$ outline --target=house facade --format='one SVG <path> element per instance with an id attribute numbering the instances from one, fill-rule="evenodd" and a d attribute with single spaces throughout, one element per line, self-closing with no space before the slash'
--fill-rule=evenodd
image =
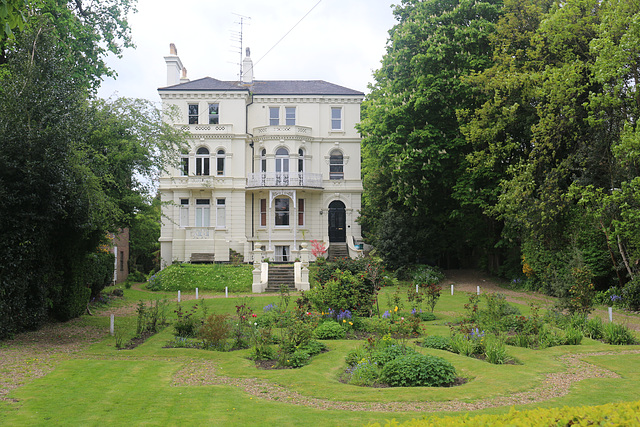
<path id="1" fill-rule="evenodd" d="M 163 203 L 163 220 L 160 239 L 162 268 L 174 262 L 225 262 L 237 256 L 245 262 L 254 262 L 256 252 L 263 259 L 279 262 L 292 262 L 301 257 L 301 250 L 312 240 L 323 242 L 326 248 L 345 246 L 350 256 L 358 256 L 361 232 L 356 220 L 361 206 L 360 137 L 354 126 L 359 122 L 363 93 L 323 81 L 254 80 L 249 49 L 243 63 L 242 81 L 223 81 L 208 77 L 190 81 L 175 48 L 172 44 L 170 54 L 164 58 L 167 65 L 167 86 L 158 90 L 165 107 L 174 106 L 179 113 L 173 124 L 188 132 L 189 151 L 183 153 L 176 165 L 160 178 L 159 189 Z"/>

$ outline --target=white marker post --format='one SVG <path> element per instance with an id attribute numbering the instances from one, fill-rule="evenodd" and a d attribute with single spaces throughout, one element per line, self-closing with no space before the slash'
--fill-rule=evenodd
<path id="1" fill-rule="evenodd" d="M 228 287 L 225 287 L 225 297 L 228 298 Z"/>
<path id="2" fill-rule="evenodd" d="M 199 299 L 199 295 L 198 288 L 196 288 L 195 292 L 196 290 L 196 300 Z"/>
<path id="3" fill-rule="evenodd" d="M 177 300 L 179 302 L 181 302 L 181 291 L 178 291 L 178 295 Z"/>
<path id="4" fill-rule="evenodd" d="M 609 321 L 612 322 L 613 322 L 613 316 L 612 307 L 608 307 Z"/>
<path id="5" fill-rule="evenodd" d="M 114 336 L 115 331 L 114 330 L 114 314 L 111 314 L 110 317 L 110 335 L 113 336 Z"/>
<path id="6" fill-rule="evenodd" d="M 453 297 L 454 293 L 454 286 L 452 283 L 451 288 L 451 294 Z"/>
<path id="7" fill-rule="evenodd" d="M 420 285 L 416 284 L 416 293 L 420 292 L 419 291 L 419 286 Z"/>
<path id="8" fill-rule="evenodd" d="M 477 286 L 477 295 L 480 295 L 480 286 Z"/>

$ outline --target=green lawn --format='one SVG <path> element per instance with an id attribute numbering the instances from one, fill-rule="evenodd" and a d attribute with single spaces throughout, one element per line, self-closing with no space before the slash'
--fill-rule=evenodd
<path id="1" fill-rule="evenodd" d="M 541 407 L 579 406 L 636 400 L 640 392 L 640 355 L 628 351 L 639 350 L 640 346 L 612 346 L 585 338 L 580 346 L 564 346 L 538 350 L 509 347 L 509 353 L 523 363 L 516 365 L 497 365 L 439 350 L 416 348 L 421 352 L 440 356 L 451 362 L 460 375 L 470 379 L 465 385 L 447 388 L 364 388 L 340 383 L 337 378 L 344 365 L 344 357 L 348 351 L 364 343 L 350 340 L 326 341 L 330 351 L 314 357 L 309 365 L 295 370 L 258 370 L 247 357 L 250 350 L 223 353 L 203 350 L 162 348 L 172 337 L 172 327 L 167 328 L 133 350 L 116 350 L 114 338 L 108 335 L 109 319 L 105 316 L 86 316 L 61 328 L 98 327 L 105 332 L 103 338 L 75 353 L 56 352 L 50 361 L 53 368 L 47 375 L 34 379 L 27 376 L 20 387 L 13 389 L 0 404 L 0 424 L 5 425 L 248 425 L 361 425 L 393 419 L 403 421 L 423 417 L 453 415 L 457 412 L 433 412 L 412 409 L 427 404 L 442 405 L 448 402 L 471 405 L 478 404 L 485 409 L 473 411 L 462 409 L 458 414 L 507 413 L 511 408 L 526 409 Z M 524 401 L 513 404 L 493 406 L 487 403 L 543 389 L 547 374 L 565 372 L 568 368 L 560 358 L 565 355 L 584 353 L 585 362 L 617 374 L 617 378 L 591 378 L 573 383 L 566 395 L 528 404 Z M 435 309 L 436 320 L 428 323 L 427 334 L 448 335 L 446 323 L 459 317 L 468 298 L 467 294 L 444 292 Z M 219 296 L 204 300 L 209 313 L 234 313 L 236 304 L 248 302 L 259 315 L 264 305 L 278 302 L 278 295 L 225 298 Z M 135 315 L 116 317 L 116 327 L 124 331 L 126 340 L 134 335 L 136 324 Z M 180 371 L 190 366 L 202 367 L 192 375 L 205 378 L 205 385 L 195 382 L 174 384 L 177 378 L 186 378 Z M 130 303 L 157 295 L 141 290 L 130 289 L 124 293 Z M 0 344 L 0 356 L 12 357 L 19 349 L 17 344 Z M 275 401 L 263 398 L 274 388 L 285 391 Z M 381 308 L 386 305 L 386 295 L 395 289 L 385 289 L 380 298 Z M 196 303 L 192 300 L 183 302 L 183 310 Z M 169 311 L 173 316 L 176 302 L 169 302 Z M 0 382 L 9 373 L 0 368 Z M 159 293 L 157 297 L 176 297 L 171 293 Z M 528 313 L 527 305 L 518 305 L 524 315 Z M 206 367 L 216 367 L 213 375 Z"/>

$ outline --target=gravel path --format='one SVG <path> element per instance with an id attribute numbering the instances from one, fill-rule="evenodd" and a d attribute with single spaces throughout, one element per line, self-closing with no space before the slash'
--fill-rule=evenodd
<path id="1" fill-rule="evenodd" d="M 567 395 L 572 385 L 581 380 L 592 378 L 620 378 L 616 373 L 585 362 L 582 357 L 628 354 L 640 354 L 640 349 L 616 352 L 600 352 L 566 355 L 559 358 L 566 368 L 563 372 L 548 374 L 540 386 L 529 391 L 487 399 L 482 399 L 472 402 L 455 400 L 439 402 L 356 402 L 334 401 L 305 396 L 281 386 L 261 380 L 232 378 L 216 374 L 216 362 L 208 361 L 190 362 L 181 370 L 175 374 L 173 386 L 228 385 L 238 387 L 247 393 L 258 398 L 274 401 L 283 401 L 291 404 L 327 410 L 369 411 L 392 412 L 437 412 L 468 411 L 540 402 Z"/>

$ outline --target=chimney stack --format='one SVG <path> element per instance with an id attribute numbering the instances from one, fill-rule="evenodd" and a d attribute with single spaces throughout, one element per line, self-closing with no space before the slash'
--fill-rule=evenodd
<path id="1" fill-rule="evenodd" d="M 180 79 L 180 83 L 186 83 L 190 81 L 187 76 L 187 71 L 186 67 L 183 67 L 182 70 L 182 75 Z"/>
<path id="2" fill-rule="evenodd" d="M 183 65 L 177 53 L 177 48 L 172 42 L 170 45 L 170 54 L 164 57 L 167 67 L 167 86 L 171 86 L 179 84 L 181 81 L 180 76 L 183 69 Z M 185 77 L 186 79 L 186 72 Z"/>
<path id="3" fill-rule="evenodd" d="M 249 85 L 253 84 L 254 75 L 253 72 L 253 63 L 250 57 L 250 49 L 248 46 L 246 49 L 246 56 L 243 61 L 242 66 L 242 70 L 243 70 L 242 74 L 241 79 L 242 84 Z"/>

